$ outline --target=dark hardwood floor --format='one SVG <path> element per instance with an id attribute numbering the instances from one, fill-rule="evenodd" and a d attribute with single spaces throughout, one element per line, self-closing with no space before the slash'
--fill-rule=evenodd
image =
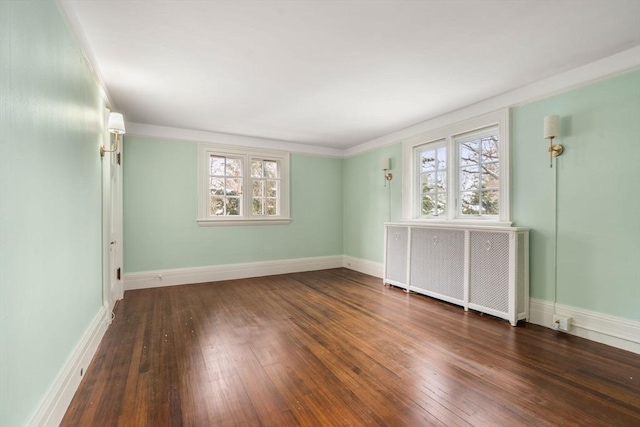
<path id="1" fill-rule="evenodd" d="M 127 292 L 64 418 L 62 426 L 349 426 L 370 425 L 393 426 L 598 426 L 640 426 L 640 356 L 534 325 L 511 326 L 506 322 L 421 296 L 406 294 L 400 289 L 382 287 L 381 280 L 345 269 L 314 272 Z"/>

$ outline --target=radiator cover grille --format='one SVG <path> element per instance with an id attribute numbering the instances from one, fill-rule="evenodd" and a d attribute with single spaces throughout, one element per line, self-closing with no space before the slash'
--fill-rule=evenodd
<path id="1" fill-rule="evenodd" d="M 412 230 L 411 241 L 411 265 L 410 284 L 422 289 L 462 301 L 464 297 L 464 253 L 465 235 L 464 231 L 455 230 L 425 229 L 417 228 Z"/>
<path id="2" fill-rule="evenodd" d="M 509 237 L 508 233 L 470 231 L 470 284 L 469 303 L 474 304 L 508 314 L 509 308 Z"/>

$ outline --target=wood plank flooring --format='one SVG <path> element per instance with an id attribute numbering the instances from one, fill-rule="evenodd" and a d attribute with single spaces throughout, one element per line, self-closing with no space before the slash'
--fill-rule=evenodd
<path id="1" fill-rule="evenodd" d="M 640 426 L 640 356 L 534 325 L 510 326 L 507 322 L 472 312 L 418 295 L 409 295 L 398 289 L 383 287 L 380 280 L 344 268 L 269 277 L 134 291 L 127 292 L 61 424 L 67 426 L 279 426 Z"/>

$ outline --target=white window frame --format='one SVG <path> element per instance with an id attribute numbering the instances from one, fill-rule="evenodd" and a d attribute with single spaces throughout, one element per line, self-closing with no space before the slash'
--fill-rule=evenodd
<path id="1" fill-rule="evenodd" d="M 290 156 L 289 152 L 263 149 L 259 149 L 203 143 L 198 146 L 198 214 L 197 223 L 201 226 L 240 225 L 288 224 L 291 220 L 290 215 L 290 185 L 289 164 Z M 210 215 L 210 181 L 209 160 L 212 155 L 237 158 L 242 159 L 242 175 L 243 183 L 241 215 L 227 216 L 221 216 Z M 251 170 L 251 160 L 263 160 L 278 161 L 280 176 L 279 210 L 278 215 L 254 215 L 252 207 L 253 197 Z"/>
<path id="2" fill-rule="evenodd" d="M 510 191 L 509 138 L 509 109 L 504 109 L 466 120 L 407 138 L 403 142 L 403 164 L 412 166 L 403 169 L 403 221 L 420 222 L 430 222 L 482 225 L 493 226 L 511 226 L 510 207 Z M 476 133 L 492 127 L 498 127 L 500 157 L 499 162 L 500 179 L 499 194 L 500 215 L 473 216 L 461 214 L 459 179 L 460 170 L 459 159 L 459 149 L 456 139 L 468 134 Z M 419 179 L 419 161 L 417 153 L 423 150 L 429 143 L 436 147 L 444 144 L 447 148 L 447 206 L 445 215 L 436 217 L 426 217 L 421 215 L 421 203 Z"/>

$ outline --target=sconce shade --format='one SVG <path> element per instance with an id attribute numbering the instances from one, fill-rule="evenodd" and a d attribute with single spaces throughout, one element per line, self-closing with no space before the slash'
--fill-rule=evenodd
<path id="1" fill-rule="evenodd" d="M 383 159 L 382 157 L 382 163 L 381 161 L 382 169 L 385 170 L 389 170 L 390 168 L 390 160 L 388 157 L 384 157 Z"/>
<path id="2" fill-rule="evenodd" d="M 123 115 L 119 113 L 115 113 L 111 112 L 109 115 L 108 124 L 108 130 L 110 133 L 121 134 L 126 134 L 124 122 Z"/>
<path id="3" fill-rule="evenodd" d="M 559 115 L 553 115 L 551 116 L 546 116 L 544 119 L 544 137 L 545 139 L 558 137 L 559 133 Z"/>

